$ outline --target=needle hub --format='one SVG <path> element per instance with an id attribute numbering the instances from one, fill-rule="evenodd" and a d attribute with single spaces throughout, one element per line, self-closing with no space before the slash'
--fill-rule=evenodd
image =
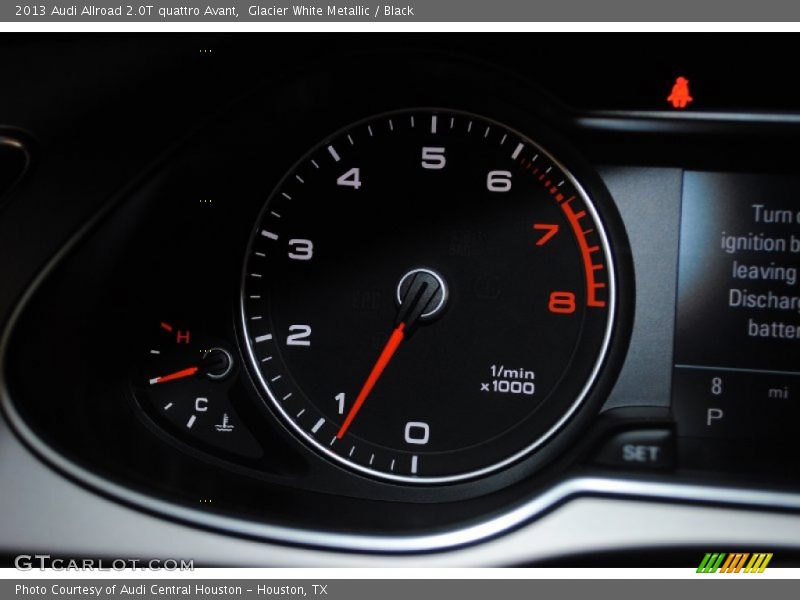
<path id="1" fill-rule="evenodd" d="M 408 272 L 401 278 L 396 291 L 396 299 L 399 309 L 396 324 L 405 323 L 407 329 L 412 329 L 416 324 L 430 321 L 441 315 L 447 303 L 449 295 L 447 286 L 443 278 L 433 270 L 426 268 L 417 268 Z"/>
<path id="2" fill-rule="evenodd" d="M 201 371 L 209 378 L 213 380 L 221 380 L 227 377 L 231 372 L 233 365 L 233 359 L 230 353 L 223 348 L 215 347 L 210 350 L 205 354 L 200 366 Z"/>

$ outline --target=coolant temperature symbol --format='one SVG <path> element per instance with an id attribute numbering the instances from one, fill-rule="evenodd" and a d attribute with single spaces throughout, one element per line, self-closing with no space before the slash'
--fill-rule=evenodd
<path id="1" fill-rule="evenodd" d="M 234 427 L 235 426 L 231 425 L 230 426 L 228 413 L 224 413 L 222 418 L 222 422 L 220 424 L 216 424 L 215 427 L 216 431 L 221 432 L 229 432 L 233 431 Z"/>

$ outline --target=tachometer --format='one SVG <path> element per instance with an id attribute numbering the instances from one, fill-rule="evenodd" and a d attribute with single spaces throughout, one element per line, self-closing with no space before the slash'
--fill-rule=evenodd
<path id="1" fill-rule="evenodd" d="M 615 277 L 609 240 L 598 208 L 575 177 L 551 154 L 530 138 L 493 120 L 462 112 L 422 109 L 384 114 L 350 126 L 314 148 L 291 169 L 268 199 L 251 238 L 243 274 L 242 313 L 247 348 L 256 376 L 274 409 L 296 434 L 317 452 L 360 472 L 395 481 L 429 483 L 456 481 L 493 472 L 539 449 L 569 420 L 585 399 L 603 363 L 613 326 Z"/>

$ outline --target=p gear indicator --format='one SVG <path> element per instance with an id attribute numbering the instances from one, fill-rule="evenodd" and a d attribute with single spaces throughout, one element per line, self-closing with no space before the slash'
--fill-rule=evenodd
<path id="1" fill-rule="evenodd" d="M 243 272 L 242 321 L 251 365 L 271 407 L 312 450 L 364 474 L 405 483 L 448 483 L 487 474 L 535 453 L 586 403 L 608 348 L 615 306 L 615 271 L 608 236 L 597 204 L 566 168 L 535 141 L 495 121 L 465 112 L 424 109 L 389 113 L 358 123 L 330 137 L 303 157 L 272 192 L 256 223 Z"/>

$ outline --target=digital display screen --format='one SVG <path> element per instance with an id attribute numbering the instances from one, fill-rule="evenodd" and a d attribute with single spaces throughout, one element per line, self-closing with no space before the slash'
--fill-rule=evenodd
<path id="1" fill-rule="evenodd" d="M 687 172 L 684 177 L 681 218 L 678 295 L 674 361 L 673 408 L 681 435 L 707 437 L 768 438 L 797 423 L 800 394 L 800 186 L 800 178 L 711 173 Z"/>

